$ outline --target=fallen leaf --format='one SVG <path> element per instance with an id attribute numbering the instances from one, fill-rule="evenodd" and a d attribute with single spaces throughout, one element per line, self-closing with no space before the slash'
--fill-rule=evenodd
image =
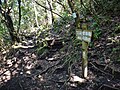
<path id="1" fill-rule="evenodd" d="M 76 82 L 83 83 L 87 80 L 82 78 L 81 78 L 78 76 L 74 76 L 76 75 L 72 76 L 71 75 L 70 81 L 72 82 Z"/>

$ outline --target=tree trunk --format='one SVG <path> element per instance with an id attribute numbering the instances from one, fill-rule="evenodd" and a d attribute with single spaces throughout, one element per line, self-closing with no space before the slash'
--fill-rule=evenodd
<path id="1" fill-rule="evenodd" d="M 8 28 L 9 33 L 11 37 L 12 42 L 14 43 L 15 41 L 20 42 L 20 40 L 17 35 L 15 31 L 13 26 L 13 22 L 9 14 L 4 14 L 4 17 L 6 21 L 5 23 L 7 28 Z"/>
<path id="2" fill-rule="evenodd" d="M 47 9 L 47 14 L 48 22 L 48 26 L 52 26 L 52 25 L 54 21 L 54 19 L 52 11 L 52 0 L 48 1 L 50 0 L 46 0 L 46 7 L 50 9 L 48 11 Z"/>
<path id="3" fill-rule="evenodd" d="M 0 1 L 0 6 L 1 4 L 0 11 L 1 15 L 4 17 L 6 26 L 9 32 L 12 42 L 15 43 L 15 41 L 20 42 L 20 40 L 17 35 L 17 34 L 14 29 L 13 22 L 10 15 L 8 14 L 10 14 L 10 10 L 11 10 L 9 6 L 5 8 L 9 9 L 5 11 L 2 7 L 2 4 L 7 4 L 6 0 L 4 1 L 6 2 L 2 3 L 1 0 Z"/>

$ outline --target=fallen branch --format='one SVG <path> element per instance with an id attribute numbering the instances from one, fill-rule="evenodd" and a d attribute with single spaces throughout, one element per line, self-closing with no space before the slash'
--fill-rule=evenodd
<path id="1" fill-rule="evenodd" d="M 44 74 L 50 69 L 59 64 L 61 61 L 59 61 L 59 62 L 54 65 L 53 65 L 49 67 L 39 74 L 40 75 Z"/>
<path id="2" fill-rule="evenodd" d="M 105 84 L 104 84 L 100 86 L 98 90 L 119 90 L 119 89 L 109 85 Z"/>
<path id="3" fill-rule="evenodd" d="M 22 49 L 34 48 L 36 46 L 26 46 L 20 45 L 16 46 L 15 45 L 11 46 L 15 49 L 23 48 Z"/>
<path id="4" fill-rule="evenodd" d="M 105 74 L 113 77 L 114 76 L 110 74 L 105 72 L 102 70 L 98 68 L 91 62 L 89 63 L 96 69 L 101 72 Z"/>

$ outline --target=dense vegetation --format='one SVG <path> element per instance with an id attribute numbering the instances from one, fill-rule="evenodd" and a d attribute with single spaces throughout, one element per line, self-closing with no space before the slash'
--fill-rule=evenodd
<path id="1" fill-rule="evenodd" d="M 120 0 L 0 0 L 0 90 L 119 90 L 120 86 L 120 76 L 119 78 L 120 70 L 120 10 Z M 91 39 L 91 42 L 89 43 L 88 52 L 88 78 L 82 78 L 82 41 L 78 39 L 76 34 L 76 30 L 86 28 L 93 32 Z"/>

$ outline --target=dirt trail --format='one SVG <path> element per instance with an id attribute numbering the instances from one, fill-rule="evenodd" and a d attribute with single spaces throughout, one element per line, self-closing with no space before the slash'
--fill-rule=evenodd
<path id="1" fill-rule="evenodd" d="M 61 52 L 60 48 L 64 47 L 58 44 L 55 44 L 54 47 L 45 48 L 45 53 L 41 55 L 37 54 L 36 49 L 38 48 L 35 43 L 35 39 L 31 38 L 27 38 L 26 40 L 27 41 L 22 43 L 22 46 L 18 47 L 15 49 L 12 48 L 9 52 L 4 55 L 1 54 L 0 61 L 1 65 L 0 66 L 0 90 L 120 90 L 120 79 L 119 74 L 120 76 L 120 71 L 119 66 L 120 68 L 120 62 L 118 61 L 120 51 L 119 42 L 117 43 L 114 41 L 119 41 L 119 32 L 117 32 L 116 36 L 109 36 L 113 34 L 112 33 L 111 31 L 105 32 L 104 29 L 106 28 L 102 27 L 104 28 L 102 32 L 103 34 L 102 38 L 99 39 L 95 41 L 94 42 L 95 47 L 89 48 L 89 79 L 82 83 L 77 82 L 73 82 L 69 79 L 71 79 L 71 75 L 82 77 L 81 66 L 81 61 L 78 61 L 74 63 L 70 66 L 68 64 L 64 64 L 64 58 L 66 54 L 66 52 Z M 113 49 L 113 48 L 118 48 L 114 50 Z M 114 62 L 113 59 L 116 59 Z M 110 27 L 112 27 L 115 25 L 113 24 L 114 25 Z M 72 69 L 71 70 L 71 71 L 68 70 Z"/>

